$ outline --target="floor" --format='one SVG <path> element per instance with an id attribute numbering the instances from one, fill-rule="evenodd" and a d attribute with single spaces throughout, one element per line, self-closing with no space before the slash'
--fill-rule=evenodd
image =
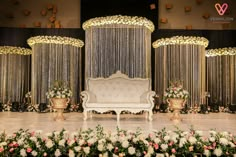
<path id="1" fill-rule="evenodd" d="M 153 120 L 154 121 L 150 122 L 145 119 L 145 114 L 136 115 L 130 114 L 122 114 L 119 124 L 116 120 L 116 115 L 110 114 L 93 114 L 92 118 L 87 119 L 87 121 L 83 121 L 83 114 L 77 112 L 63 113 L 67 120 L 63 121 L 54 121 L 53 118 L 56 113 L 47 113 L 25 112 L 0 112 L 0 131 L 4 131 L 7 133 L 12 133 L 20 129 L 39 130 L 43 130 L 45 133 L 53 131 L 59 131 L 63 128 L 71 132 L 75 131 L 81 128 L 90 128 L 94 129 L 99 124 L 104 127 L 104 130 L 115 131 L 117 127 L 127 130 L 135 130 L 139 127 L 145 132 L 149 132 L 155 130 L 160 130 L 164 128 L 170 130 L 174 130 L 176 126 L 183 130 L 188 130 L 192 126 L 196 129 L 207 133 L 207 131 L 211 129 L 215 129 L 218 131 L 227 131 L 231 132 L 236 136 L 236 114 L 224 113 L 195 114 L 194 113 L 188 114 L 181 114 L 183 121 L 178 123 L 170 120 L 171 113 L 155 113 L 153 116 Z"/>

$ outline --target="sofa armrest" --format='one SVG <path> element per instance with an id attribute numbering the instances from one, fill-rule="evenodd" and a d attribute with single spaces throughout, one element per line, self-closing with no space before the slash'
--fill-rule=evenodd
<path id="1" fill-rule="evenodd" d="M 153 105 L 154 107 L 154 100 L 155 92 L 153 91 L 147 91 L 143 93 L 140 97 L 140 102 L 143 103 L 149 103 Z"/>
<path id="2" fill-rule="evenodd" d="M 97 100 L 96 99 L 96 95 L 93 93 L 89 91 L 82 91 L 81 94 L 83 102 L 83 105 L 87 103 L 96 102 Z"/>

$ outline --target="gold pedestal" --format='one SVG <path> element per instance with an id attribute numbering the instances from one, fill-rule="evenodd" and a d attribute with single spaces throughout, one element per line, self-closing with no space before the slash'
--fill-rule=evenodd
<path id="1" fill-rule="evenodd" d="M 55 108 L 57 111 L 57 113 L 55 117 L 54 118 L 55 121 L 61 121 L 65 120 L 65 118 L 63 114 L 64 110 L 67 106 L 70 100 L 69 98 L 51 98 L 50 101 L 54 110 Z"/>
<path id="2" fill-rule="evenodd" d="M 168 98 L 167 101 L 169 105 L 170 109 L 174 110 L 173 111 L 173 115 L 170 119 L 174 121 L 180 121 L 184 120 L 180 117 L 180 112 L 183 108 L 186 102 L 186 101 L 185 99 L 177 98 Z"/>

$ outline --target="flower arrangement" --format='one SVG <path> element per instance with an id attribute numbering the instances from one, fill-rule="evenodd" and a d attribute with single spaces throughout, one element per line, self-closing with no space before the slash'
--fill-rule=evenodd
<path id="1" fill-rule="evenodd" d="M 137 129 L 136 131 L 122 130 L 118 128 L 116 132 L 105 131 L 99 124 L 94 130 L 92 129 L 81 130 L 70 133 L 64 129 L 60 131 L 55 131 L 45 134 L 40 130 L 31 132 L 27 130 L 20 130 L 8 136 L 5 132 L 0 133 L 0 156 L 19 156 L 23 157 L 28 156 L 53 156 L 57 157 L 62 156 L 77 157 L 89 157 L 93 156 L 106 157 L 143 157 L 188 156 L 218 156 L 216 157 L 223 156 L 234 157 L 236 154 L 236 136 L 228 132 L 218 132 L 214 130 L 210 130 L 208 135 L 204 137 L 202 131 L 195 130 L 192 128 L 188 131 L 183 131 L 178 128 L 173 131 L 167 131 L 165 128 L 160 131 L 154 131 L 150 133 L 143 133 L 141 129 Z"/>
<path id="2" fill-rule="evenodd" d="M 60 81 L 56 80 L 53 84 L 53 85 L 46 94 L 46 95 L 48 99 L 51 98 L 68 98 L 72 97 L 72 91 L 70 89 L 64 81 Z"/>
<path id="3" fill-rule="evenodd" d="M 188 91 L 183 89 L 182 81 L 178 80 L 174 80 L 176 81 L 171 81 L 170 84 L 170 86 L 166 89 L 164 93 L 164 97 L 165 99 L 172 98 L 177 98 L 188 99 L 189 95 Z"/>

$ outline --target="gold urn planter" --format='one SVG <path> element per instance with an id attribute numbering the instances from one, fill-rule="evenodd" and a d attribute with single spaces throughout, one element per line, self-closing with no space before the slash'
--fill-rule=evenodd
<path id="1" fill-rule="evenodd" d="M 67 108 L 68 104 L 70 100 L 69 98 L 50 98 L 50 101 L 54 110 L 55 108 L 57 111 L 56 116 L 54 118 L 55 121 L 59 120 L 61 121 L 65 120 L 65 117 L 63 115 L 64 109 Z"/>
<path id="2" fill-rule="evenodd" d="M 169 107 L 172 111 L 173 109 L 173 117 L 172 115 L 171 120 L 176 121 L 182 121 L 182 118 L 180 116 L 180 112 L 183 108 L 186 102 L 186 99 L 178 98 L 168 98 L 167 101 L 168 105 L 169 103 Z"/>

